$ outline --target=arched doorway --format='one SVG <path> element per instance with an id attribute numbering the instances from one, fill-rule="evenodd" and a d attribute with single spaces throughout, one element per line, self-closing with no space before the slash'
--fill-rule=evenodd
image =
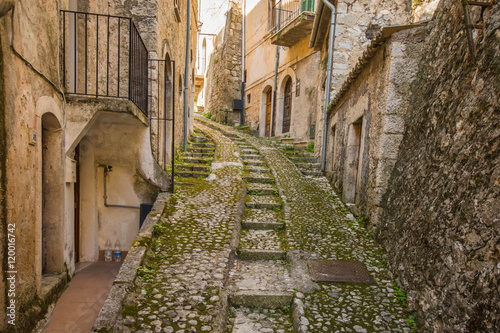
<path id="1" fill-rule="evenodd" d="M 62 130 L 59 122 L 53 114 L 49 113 L 45 113 L 42 117 L 42 138 L 41 142 L 42 154 L 42 241 L 41 256 L 42 274 L 55 273 L 61 272 L 63 267 L 63 251 L 64 245 L 63 230 L 62 226 L 64 213 L 64 180 L 63 139 Z"/>
<path id="2" fill-rule="evenodd" d="M 270 87 L 267 92 L 265 94 L 266 98 L 265 109 L 265 136 L 270 138 L 271 134 L 271 121 L 272 101 L 272 90 Z"/>
<path id="3" fill-rule="evenodd" d="M 292 81 L 289 77 L 285 85 L 284 96 L 283 122 L 282 129 L 282 133 L 288 133 L 290 130 L 291 115 L 292 103 Z"/>

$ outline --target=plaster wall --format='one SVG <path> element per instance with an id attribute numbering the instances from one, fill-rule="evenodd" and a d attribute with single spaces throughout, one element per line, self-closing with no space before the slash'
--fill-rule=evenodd
<path id="1" fill-rule="evenodd" d="M 316 121 L 315 117 L 317 105 L 317 75 L 319 75 L 320 53 L 308 47 L 308 39 L 304 38 L 291 47 L 279 47 L 279 62 L 275 119 L 275 135 L 280 136 L 286 134 L 298 140 L 308 140 L 310 128 Z M 245 92 L 247 100 L 245 105 L 246 119 L 252 129 L 257 130 L 261 136 L 265 135 L 265 92 L 270 87 L 274 89 L 274 79 L 276 60 L 276 45 L 271 44 L 270 36 L 273 32 L 270 19 L 271 8 L 266 1 L 259 1 L 253 9 L 247 14 L 246 54 L 247 82 Z M 289 76 L 292 80 L 292 99 L 290 132 L 283 133 L 284 91 L 286 81 Z M 247 101 L 250 94 L 250 104 Z M 297 81 L 301 82 L 297 86 Z"/>

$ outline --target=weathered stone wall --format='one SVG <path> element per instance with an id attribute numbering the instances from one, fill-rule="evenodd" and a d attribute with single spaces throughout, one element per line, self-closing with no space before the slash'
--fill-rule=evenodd
<path id="1" fill-rule="evenodd" d="M 410 2 L 405 0 L 389 1 L 367 0 L 339 0 L 337 6 L 335 41 L 333 59 L 332 82 L 330 95 L 333 99 L 342 86 L 350 72 L 354 67 L 373 37 L 385 26 L 410 23 L 411 9 Z M 323 40 L 315 46 L 321 48 L 321 71 L 318 84 L 321 89 L 318 95 L 318 103 L 323 109 L 318 108 L 316 118 L 317 126 L 315 142 L 316 150 L 320 152 L 323 145 L 324 106 L 325 102 L 326 76 L 328 58 L 329 24 L 322 27 L 323 30 L 318 37 L 323 36 Z M 327 16 L 329 22 L 331 13 L 330 9 L 326 9 L 322 16 Z"/>
<path id="2" fill-rule="evenodd" d="M 224 122 L 226 115 L 225 110 L 233 110 L 233 99 L 241 99 L 241 88 L 242 66 L 241 50 L 242 44 L 242 20 L 241 1 L 231 1 L 230 8 L 226 14 L 226 23 L 222 33 L 222 41 L 215 48 L 210 57 L 208 63 L 207 77 L 205 87 L 205 103 L 204 112 L 210 114 L 212 118 L 219 122 Z M 233 119 L 232 124 L 239 124 L 239 119 Z M 231 112 L 229 112 L 228 118 L 233 118 Z"/>
<path id="3" fill-rule="evenodd" d="M 425 332 L 498 332 L 500 328 L 499 305 L 500 247 L 500 113 L 500 3 L 486 10 L 481 20 L 480 8 L 472 8 L 473 22 L 485 22 L 485 30 L 476 32 L 475 42 L 477 63 L 472 62 L 468 50 L 463 10 L 461 1 L 442 0 L 428 29 L 428 35 L 423 43 L 427 46 L 422 53 L 416 80 L 411 88 L 411 99 L 405 119 L 406 127 L 397 160 L 384 201 L 386 212 L 376 231 L 377 237 L 386 248 L 389 266 L 408 297 L 411 309 L 417 310 Z"/>
<path id="4" fill-rule="evenodd" d="M 340 100 L 336 100 L 335 105 L 329 112 L 328 134 L 325 172 L 344 202 L 348 203 L 356 214 L 367 218 L 374 224 L 378 223 L 382 209 L 381 203 L 398 151 L 404 129 L 403 121 L 408 104 L 408 97 L 411 93 L 410 85 L 415 76 L 418 55 L 421 44 L 421 34 L 415 29 L 394 33 L 386 43 L 377 48 L 370 48 L 369 54 L 374 56 L 363 58 L 368 64 Z"/>
<path id="5" fill-rule="evenodd" d="M 62 125 L 63 98 L 54 86 L 61 86 L 59 75 L 59 1 L 45 2 L 31 0 L 18 0 L 14 11 L 10 10 L 6 15 L 0 18 L 1 87 L 0 92 L 1 114 L 3 127 L 1 143 L 2 157 L 1 169 L 2 203 L 1 213 L 2 227 L 2 237 L 6 237 L 7 223 L 15 223 L 16 263 L 16 288 L 15 303 L 16 309 L 15 326 L 8 325 L 4 314 L 9 300 L 5 287 L 7 275 L 4 270 L 8 259 L 2 254 L 1 312 L 0 331 L 5 332 L 13 331 L 24 332 L 29 331 L 42 316 L 64 285 L 52 285 L 54 289 L 42 287 L 42 187 L 42 147 L 43 134 L 42 124 L 44 115 L 52 117 L 54 127 Z M 60 242 L 54 245 L 61 248 L 55 271 L 64 274 L 71 269 L 72 252 L 65 249 L 62 242 L 68 238 L 67 225 L 59 225 L 57 232 Z M 54 169 L 63 177 L 64 165 L 59 163 Z M 54 147 L 60 158 L 63 153 L 62 146 Z M 36 141 L 32 142 L 32 134 L 36 134 Z M 61 208 L 65 204 L 60 202 Z"/>

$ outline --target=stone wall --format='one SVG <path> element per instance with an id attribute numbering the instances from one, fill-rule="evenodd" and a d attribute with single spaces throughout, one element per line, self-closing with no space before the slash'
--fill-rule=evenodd
<path id="1" fill-rule="evenodd" d="M 367 0 L 339 0 L 337 6 L 335 41 L 333 59 L 332 82 L 330 95 L 333 99 L 339 91 L 349 74 L 374 36 L 385 26 L 409 24 L 411 20 L 411 9 L 409 1 L 405 0 L 389 1 Z M 315 47 L 321 49 L 321 72 L 318 85 L 321 89 L 318 95 L 318 105 L 324 108 L 325 100 L 326 78 L 328 55 L 330 10 L 325 8 L 323 15 L 329 24 L 322 23 L 321 30 L 318 35 L 319 39 Z M 318 108 L 316 119 L 317 126 L 315 142 L 316 151 L 320 151 L 323 144 L 324 111 Z"/>
<path id="2" fill-rule="evenodd" d="M 421 34 L 414 28 L 409 30 L 394 33 L 388 41 L 377 47 L 381 41 L 377 39 L 365 53 L 369 54 L 360 62 L 368 64 L 342 96 L 337 96 L 329 113 L 328 133 L 325 170 L 329 179 L 343 201 L 347 203 L 355 214 L 367 218 L 374 224 L 378 224 L 382 212 L 381 201 L 387 187 L 387 183 L 395 163 L 404 128 L 403 121 L 408 104 L 408 97 L 411 93 L 410 84 L 415 78 L 417 59 L 421 46 Z"/>
<path id="3" fill-rule="evenodd" d="M 406 125 L 401 147 L 384 202 L 386 212 L 376 231 L 377 237 L 387 250 L 389 266 L 399 284 L 408 296 L 410 308 L 418 312 L 423 331 L 430 332 L 498 332 L 500 328 L 499 306 L 500 246 L 500 112 L 500 3 L 486 10 L 481 17 L 481 8 L 472 8 L 473 22 L 485 22 L 485 30 L 475 30 L 476 62 L 472 61 L 468 50 L 462 2 L 453 0 L 442 0 L 427 31 L 416 80 L 411 87 L 412 94 L 405 119 Z"/>
<path id="4" fill-rule="evenodd" d="M 205 88 L 205 104 L 204 111 L 209 114 L 214 119 L 219 122 L 225 122 L 226 113 L 225 110 L 233 110 L 233 99 L 241 99 L 241 93 L 242 61 L 241 56 L 242 20 L 241 1 L 231 1 L 230 8 L 226 14 L 226 23 L 221 34 L 221 39 L 220 44 L 216 45 L 208 61 Z M 239 124 L 239 117 L 229 112 L 228 117 L 232 124 Z M 233 112 L 239 116 L 239 113 Z"/>

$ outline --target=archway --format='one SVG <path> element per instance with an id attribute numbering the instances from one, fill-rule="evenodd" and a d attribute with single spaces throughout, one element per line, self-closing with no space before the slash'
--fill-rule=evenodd
<path id="1" fill-rule="evenodd" d="M 64 186 L 63 133 L 59 122 L 55 116 L 51 113 L 45 113 L 42 117 L 42 190 L 42 245 L 41 252 L 42 274 L 54 273 L 58 273 L 62 271 L 63 265 L 64 234 L 62 225 L 64 213 Z"/>

